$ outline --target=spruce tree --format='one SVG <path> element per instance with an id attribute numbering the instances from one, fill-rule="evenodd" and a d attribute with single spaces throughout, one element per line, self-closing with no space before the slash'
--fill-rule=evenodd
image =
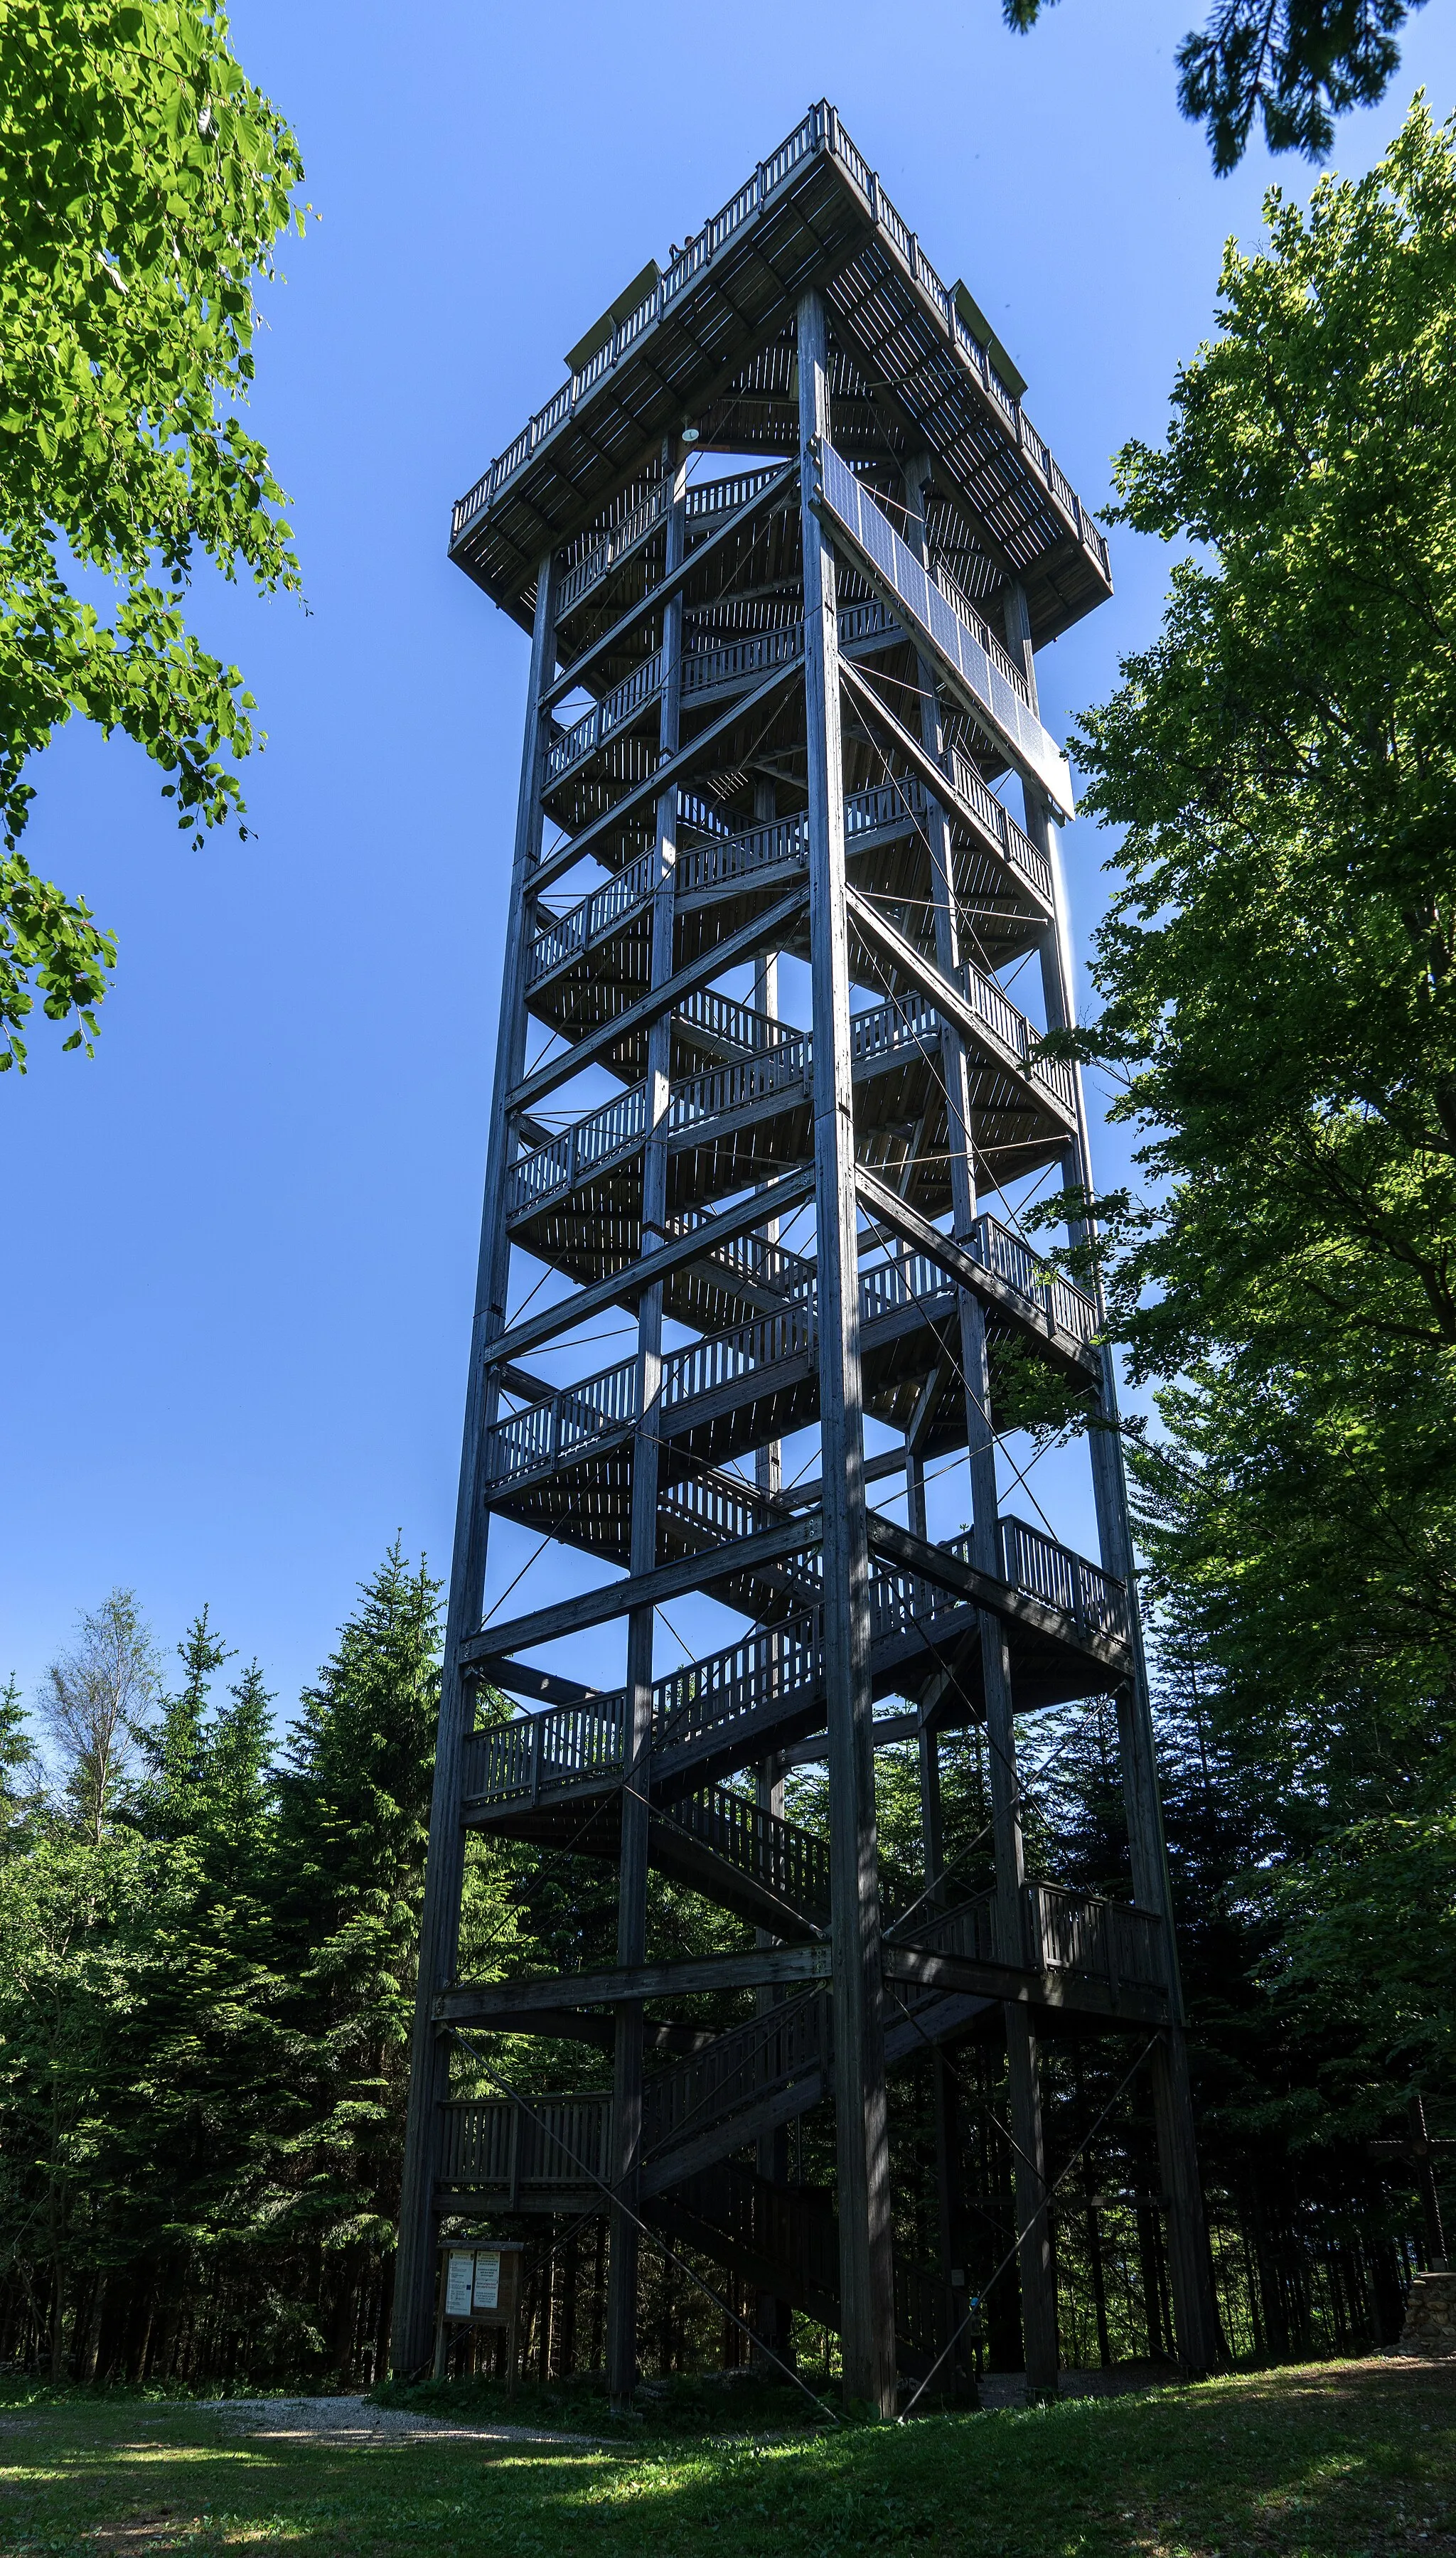
<path id="1" fill-rule="evenodd" d="M 309 2252 L 311 2309 L 328 2369 L 347 2370 L 368 2336 L 380 2341 L 387 2326 L 388 2294 L 375 2269 L 393 2244 L 438 1700 L 440 1587 L 423 1560 L 411 1569 L 397 1539 L 369 1580 L 304 1706 L 286 1752 L 277 1839 L 277 1899 L 281 1951 L 290 1976 L 291 2070 L 302 2103 L 289 2226 Z"/>

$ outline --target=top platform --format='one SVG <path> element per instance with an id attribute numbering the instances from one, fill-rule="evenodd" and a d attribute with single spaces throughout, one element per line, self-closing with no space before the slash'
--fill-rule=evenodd
<path id="1" fill-rule="evenodd" d="M 499 604 L 529 629 L 538 559 L 588 525 L 636 473 L 655 444 L 689 421 L 704 421 L 703 447 L 740 451 L 750 413 L 754 449 L 797 451 L 797 402 L 773 397 L 780 365 L 769 360 L 807 287 L 823 288 L 841 355 L 881 392 L 879 437 L 891 412 L 901 425 L 904 452 L 928 451 L 939 483 L 972 514 L 990 553 L 1025 589 L 1035 645 L 1054 638 L 1111 595 L 1107 543 L 1003 378 L 1010 365 L 967 322 L 974 305 L 942 281 L 829 105 L 821 101 L 669 266 L 646 291 L 453 509 L 451 556 Z M 731 385 L 748 394 L 715 413 Z"/>

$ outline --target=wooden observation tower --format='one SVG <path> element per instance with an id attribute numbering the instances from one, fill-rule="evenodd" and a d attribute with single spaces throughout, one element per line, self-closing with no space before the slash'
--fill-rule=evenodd
<path id="1" fill-rule="evenodd" d="M 641 2232 L 662 2229 L 757 2290 L 766 2340 L 797 2306 L 840 2331 L 846 2394 L 893 2410 L 900 2372 L 956 2365 L 954 2053 L 979 2037 L 1003 2050 L 1026 2367 L 1033 2390 L 1055 2390 L 1059 2348 L 1038 2061 L 1048 2038 L 1109 2036 L 1148 2058 L 1178 2352 L 1196 2370 L 1217 2354 L 1118 1438 L 1087 1435 L 1100 1553 L 1094 1564 L 1002 1504 L 1006 1439 L 1030 1378 L 1113 1411 L 1095 1302 L 1036 1261 L 1014 1208 L 1035 1176 L 1090 1183 L 1080 1079 L 1037 1041 L 1071 1015 L 1054 828 L 1073 813 L 1068 764 L 1038 717 L 1035 651 L 1110 595 L 1106 544 L 1019 404 L 1023 383 L 963 285 L 947 289 L 828 105 L 818 105 L 663 272 L 650 264 L 569 357 L 569 378 L 455 508 L 450 555 L 532 639 L 436 1771 L 392 2353 L 402 2371 L 430 2355 L 441 2215 L 610 2211 L 607 2362 L 617 2399 L 633 2387 Z M 485 1985 L 460 1976 L 458 1917 L 471 1828 L 613 1861 L 620 1890 L 613 1965 Z M 1132 1898 L 1101 1901 L 1026 1875 L 1016 1729 L 1040 1709 L 1114 1696 Z M 460 2030 L 574 2039 L 613 2057 L 611 2093 L 451 2097 L 450 2049 Z M 943 2262 L 911 2263 L 897 2246 L 886 2073 L 936 2071 Z M 943 1867 L 939 1771 L 945 1735 L 979 1733 L 989 1779 L 988 1889 Z M 925 1862 L 917 1894 L 885 1890 L 876 1846 L 876 1749 L 918 1745 Z M 502 1519 L 576 1551 L 563 1596 L 513 1616 L 486 1607 L 487 1538 Z M 652 1869 L 736 1917 L 737 1948 L 694 1957 L 649 1937 Z M 833 2205 L 788 2179 L 785 2127 L 833 2104 Z M 785 1816 L 786 1771 L 825 1767 L 828 1838 Z M 612 1324 L 636 1337 L 609 1366 L 592 1346 Z M 511 1720 L 476 1717 L 485 1687 L 515 1701 Z"/>

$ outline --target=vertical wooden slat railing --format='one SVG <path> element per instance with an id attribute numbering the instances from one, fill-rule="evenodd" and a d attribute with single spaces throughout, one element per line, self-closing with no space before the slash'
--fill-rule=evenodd
<path id="1" fill-rule="evenodd" d="M 618 361 L 671 307 L 727 242 L 762 213 L 777 190 L 814 150 L 827 149 L 854 182 L 874 225 L 902 259 L 915 284 L 936 307 L 948 344 L 973 374 L 1005 426 L 1009 448 L 1030 466 L 1105 576 L 1108 554 L 1104 535 L 1080 500 L 1043 440 L 998 375 L 988 352 L 960 316 L 954 300 L 832 109 L 817 105 L 700 232 L 578 372 L 574 373 L 453 507 L 452 540 L 458 540 Z M 561 612 L 572 610 L 593 581 L 581 577 L 582 561 L 568 565 Z M 655 491 L 632 511 L 664 510 L 665 496 Z M 619 556 L 628 543 L 619 530 Z"/>

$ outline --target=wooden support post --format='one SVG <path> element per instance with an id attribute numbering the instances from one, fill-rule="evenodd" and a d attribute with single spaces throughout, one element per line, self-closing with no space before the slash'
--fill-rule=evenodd
<path id="1" fill-rule="evenodd" d="M 754 2295 L 754 2329 L 759 2340 L 781 2362 L 792 2357 L 792 2314 L 790 2304 L 768 2289 L 759 2288 Z M 759 2177 L 779 2188 L 787 2187 L 789 2170 L 789 2136 L 787 2123 L 758 2133 L 754 2160 Z M 776 1756 L 761 1762 L 755 1773 L 756 1809 L 774 1819 L 783 1817 L 785 1794 L 783 1762 Z M 754 2003 L 759 2014 L 769 2013 L 782 1997 L 782 1992 L 770 1983 L 757 1989 Z M 755 1930 L 757 1947 L 768 1950 L 779 1942 L 770 1931 L 760 1928 Z M 764 2377 L 773 2379 L 779 2376 L 774 2364 L 763 2359 Z M 777 1461 L 777 1442 L 771 1452 Z"/>
<path id="2" fill-rule="evenodd" d="M 614 2156 L 608 2314 L 608 2384 L 611 2403 L 619 2412 L 630 2405 L 636 2381 L 644 2035 L 642 2003 L 634 2000 L 617 2009 L 614 2054 Z M 654 1609 L 651 1603 L 630 1608 L 628 1628 L 618 1918 L 618 1961 L 623 1967 L 645 1961 L 650 1833 L 649 1787 L 652 1733 Z M 638 1314 L 638 1422 L 634 1437 L 630 1571 L 635 1576 L 652 1574 L 657 1558 L 657 1398 L 661 1358 L 663 1289 L 660 1280 L 643 1291 Z M 665 1225 L 671 1015 L 659 1013 L 648 1034 L 647 1140 L 644 1156 L 642 1249 L 647 1252 L 667 1238 Z M 658 798 L 651 959 L 652 985 L 658 986 L 672 975 L 678 790 L 673 782 Z M 679 585 L 664 608 L 661 648 L 664 673 L 659 714 L 659 751 L 664 762 L 677 750 L 681 699 L 682 599 Z M 674 571 L 685 551 L 685 476 L 675 437 L 664 447 L 662 461 L 673 485 L 667 527 L 667 571 Z"/>
<path id="3" fill-rule="evenodd" d="M 1014 2184 L 1029 2397 L 1056 2395 L 1059 2359 L 1036 2037 L 1025 2006 L 1008 2003 L 1004 2009 L 1015 2168 Z M 1024 1866 L 1009 1649 L 1003 1622 L 982 1612 L 980 1641 L 990 1775 L 996 1895 L 994 1920 L 997 1956 L 1004 1962 L 1024 1966 Z M 959 1328 L 972 1506 L 972 1554 L 978 1569 L 1001 1578 L 998 1495 L 984 1309 L 964 1288 L 959 1293 Z M 955 1239 L 968 1244 L 977 1218 L 977 1181 L 963 1046 L 947 1023 L 942 1035 Z M 960 958 L 948 833 L 944 814 L 932 800 L 930 840 L 937 965 L 950 977 Z M 922 657 L 919 672 L 923 743 L 939 765 L 945 750 L 935 667 Z M 907 543 L 925 558 L 924 492 L 932 474 L 928 459 L 907 467 Z"/>
<path id="4" fill-rule="evenodd" d="M 896 2404 L 894 2304 L 869 1655 L 868 1563 L 858 1327 L 857 1239 L 843 814 L 843 770 L 834 558 L 829 538 L 809 499 L 819 481 L 818 445 L 830 429 L 827 330 L 823 297 L 810 290 L 798 306 L 814 1091 L 813 1095 L 821 1457 L 826 1493 L 823 1512 L 823 1621 L 830 1810 L 834 2050 L 844 2395 L 890 2416 Z"/>
<path id="5" fill-rule="evenodd" d="M 393 2370 L 405 2376 L 424 2369 L 431 2354 L 436 2259 L 435 2155 L 440 2105 L 448 2091 L 449 2050 L 433 2023 L 432 2000 L 454 1974 L 465 1855 L 460 1806 L 462 1753 L 472 1710 L 472 1691 L 462 1671 L 461 1649 L 479 1628 L 484 1602 L 488 1528 L 482 1461 L 498 1395 L 490 1353 L 506 1328 L 510 1249 L 503 1209 L 505 1186 L 515 1144 L 505 1101 L 523 1065 L 526 1026 L 524 971 L 530 931 L 529 885 L 541 849 L 541 790 L 548 724 L 542 698 L 554 672 L 554 559 L 548 551 L 539 565 L 503 982 L 493 1113 L 490 1133 L 434 1772 L 404 2156 L 390 2357 Z"/>
<path id="6" fill-rule="evenodd" d="M 759 952 L 754 963 L 754 1007 L 772 1021 L 779 1018 L 779 957 L 775 950 Z M 782 1490 L 782 1446 L 777 1440 L 764 1443 L 755 1452 L 755 1481 L 757 1490 L 771 1497 Z M 759 779 L 754 785 L 754 823 L 771 824 L 777 816 L 777 788 L 772 780 Z M 776 1215 L 768 1219 L 761 1231 L 767 1245 L 778 1244 L 781 1223 Z"/>
<path id="7" fill-rule="evenodd" d="M 1152 2090 L 1159 2159 L 1169 2222 L 1169 2264 L 1180 2361 L 1191 2374 L 1214 2370 L 1224 2358 L 1199 2172 L 1171 1888 L 1156 1769 L 1155 1743 L 1135 1572 L 1112 1348 L 1102 1342 L 1098 1426 L 1091 1434 L 1090 1455 L 1101 1565 L 1126 1585 L 1134 1674 L 1117 1689 L 1120 1765 L 1135 1902 L 1162 1918 L 1171 2021 L 1152 2055 Z M 1048 859 L 1054 880 L 1055 921 L 1040 944 L 1044 1005 L 1048 1029 L 1070 1029 L 1077 1019 L 1070 975 L 1070 939 L 1059 848 L 1047 801 L 1034 784 L 1024 783 L 1026 831 Z M 1077 1136 L 1064 1157 L 1063 1186 L 1090 1201 L 1092 1195 L 1090 1142 L 1082 1072 L 1074 1067 Z M 1007 647 L 1024 662 L 1036 707 L 1035 671 L 1024 593 L 1013 586 L 1006 607 Z M 1084 1216 L 1070 1219 L 1072 1240 L 1085 1248 L 1095 1240 L 1095 1227 Z M 1100 1327 L 1106 1317 L 1099 1278 L 1092 1281 Z"/>
<path id="8" fill-rule="evenodd" d="M 938 2049 L 931 2058 L 936 2161 L 938 2239 L 952 2328 L 964 2311 L 966 2219 L 961 2151 L 960 2089 L 955 2066 L 949 2055 Z M 919 1740 L 923 1868 L 930 1912 L 942 1907 L 944 1896 L 936 1888 L 945 1869 L 939 1739 L 923 1722 Z M 947 2375 L 955 2397 L 963 2402 L 975 2399 L 973 2349 L 969 2338 L 961 2336 L 952 2348 Z M 923 1520 L 917 1527 L 915 1498 L 911 1498 L 912 1525 L 924 1535 Z"/>

